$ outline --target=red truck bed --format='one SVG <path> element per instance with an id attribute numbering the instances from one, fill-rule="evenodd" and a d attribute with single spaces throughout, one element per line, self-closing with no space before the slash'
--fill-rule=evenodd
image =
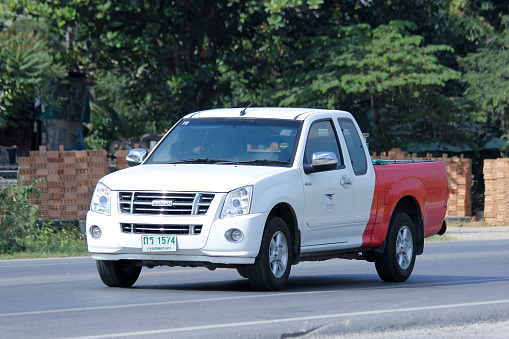
<path id="1" fill-rule="evenodd" d="M 418 208 L 417 214 L 422 217 L 424 237 L 428 237 L 436 234 L 445 232 L 445 224 L 444 219 L 447 207 L 447 200 L 450 192 L 448 186 L 447 171 L 444 163 L 440 161 L 425 161 L 386 160 L 382 162 L 374 161 L 376 177 L 376 182 L 371 211 L 371 217 L 363 236 L 363 242 L 365 247 L 376 247 L 381 245 L 385 240 L 391 217 L 395 209 L 401 204 L 414 203 Z"/>

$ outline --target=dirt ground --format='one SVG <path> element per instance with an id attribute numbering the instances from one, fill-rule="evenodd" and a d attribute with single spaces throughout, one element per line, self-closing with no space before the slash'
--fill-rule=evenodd
<path id="1" fill-rule="evenodd" d="M 509 226 L 472 226 L 464 225 L 460 226 L 452 225 L 448 225 L 445 235 L 452 237 L 457 240 L 479 240 L 502 239 L 509 239 Z"/>
<path id="2" fill-rule="evenodd" d="M 418 339 L 425 338 L 508 338 L 507 334 L 509 329 L 509 321 L 501 321 L 503 322 L 491 323 L 483 323 L 471 324 L 460 326 L 451 326 L 431 328 L 422 328 L 407 330 L 387 332 L 366 333 L 355 335 L 328 337 L 326 338 L 363 339 L 372 339 L 407 338 Z"/>

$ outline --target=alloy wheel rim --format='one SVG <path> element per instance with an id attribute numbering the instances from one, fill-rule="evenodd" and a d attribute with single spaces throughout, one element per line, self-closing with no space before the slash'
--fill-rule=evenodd
<path id="1" fill-rule="evenodd" d="M 410 266 L 413 254 L 413 240 L 411 231 L 408 226 L 403 226 L 399 231 L 397 236 L 396 243 L 396 255 L 398 263 L 401 269 L 405 270 Z"/>
<path id="2" fill-rule="evenodd" d="M 272 236 L 270 243 L 269 250 L 269 259 L 270 269 L 274 277 L 281 278 L 285 273 L 288 263 L 288 246 L 286 238 L 284 234 L 280 230 Z"/>

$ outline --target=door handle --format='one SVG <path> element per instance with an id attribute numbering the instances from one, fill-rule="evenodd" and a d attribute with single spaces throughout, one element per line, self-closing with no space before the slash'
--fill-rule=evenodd
<path id="1" fill-rule="evenodd" d="M 346 177 L 348 176 L 344 176 L 340 179 L 340 183 L 345 189 L 350 188 L 351 184 L 352 186 L 352 182 L 351 178 Z"/>

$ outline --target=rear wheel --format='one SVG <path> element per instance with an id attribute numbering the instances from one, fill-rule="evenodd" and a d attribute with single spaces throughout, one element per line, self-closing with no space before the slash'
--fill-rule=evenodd
<path id="1" fill-rule="evenodd" d="M 268 220 L 263 236 L 259 253 L 253 265 L 246 265 L 246 270 L 251 286 L 258 290 L 279 290 L 283 288 L 287 281 L 290 273 L 291 265 L 291 240 L 288 228 L 284 220 L 278 217 L 274 217 Z"/>
<path id="2" fill-rule="evenodd" d="M 129 287 L 133 285 L 137 280 L 140 274 L 141 270 L 141 266 L 137 266 L 131 261 L 125 260 L 113 261 L 101 260 L 97 260 L 96 264 L 99 275 L 104 284 L 110 287 Z"/>
<path id="3" fill-rule="evenodd" d="M 414 225 L 408 214 L 400 211 L 393 219 L 390 224 L 386 240 L 386 246 L 383 255 L 375 260 L 375 266 L 378 274 L 381 279 L 387 282 L 404 282 L 409 278 L 412 272 L 415 262 L 416 252 L 415 254 L 416 234 Z"/>

